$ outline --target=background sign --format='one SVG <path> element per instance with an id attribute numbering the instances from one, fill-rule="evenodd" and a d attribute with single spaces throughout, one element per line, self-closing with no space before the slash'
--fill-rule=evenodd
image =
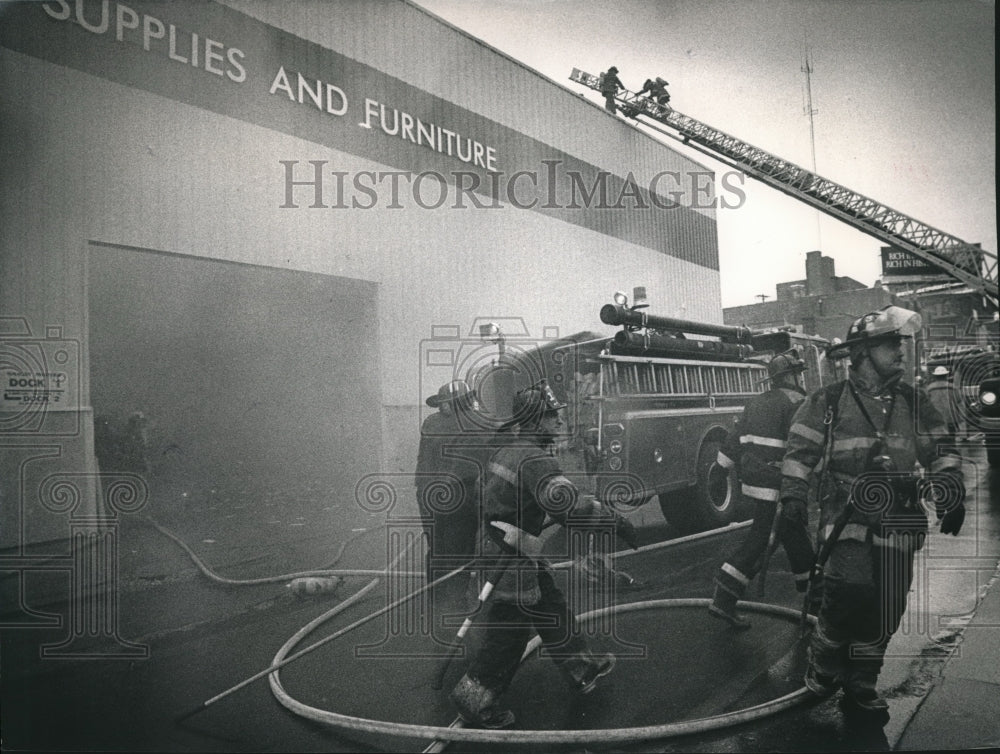
<path id="1" fill-rule="evenodd" d="M 882 271 L 883 276 L 938 276 L 951 279 L 949 275 L 937 266 L 907 251 L 894 247 L 881 247 Z M 966 268 L 972 274 L 978 274 L 978 270 Z"/>

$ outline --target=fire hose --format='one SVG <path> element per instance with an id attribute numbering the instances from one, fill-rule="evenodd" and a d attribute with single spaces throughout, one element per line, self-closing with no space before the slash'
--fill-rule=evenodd
<path id="1" fill-rule="evenodd" d="M 316 722 L 356 731 L 413 738 L 432 739 L 430 750 L 439 750 L 450 741 L 471 741 L 501 743 L 577 744 L 607 742 L 618 743 L 667 738 L 708 731 L 740 724 L 775 714 L 812 698 L 811 694 L 804 688 L 755 706 L 700 719 L 631 728 L 584 730 L 494 730 L 468 729 L 454 723 L 449 727 L 407 724 L 351 716 L 311 707 L 291 697 L 281 685 L 280 669 L 320 647 L 387 613 L 464 570 L 470 564 L 465 564 L 299 651 L 292 651 L 307 635 L 357 602 L 378 585 L 378 577 L 355 594 L 305 625 L 284 643 L 268 667 L 173 719 L 178 723 L 267 675 L 272 693 L 281 705 L 296 714 Z M 711 601 L 703 598 L 690 598 L 634 602 L 578 615 L 581 621 L 596 619 L 607 614 L 676 607 L 704 607 Z M 718 529 L 644 546 L 630 552 L 612 553 L 612 559 L 680 544 L 748 526 L 751 522 L 741 522 Z M 780 606 L 747 602 L 740 605 L 751 612 L 768 613 L 784 618 L 798 616 L 796 611 Z M 522 657 L 522 662 L 540 645 L 540 639 L 536 637 L 528 645 Z M 387 575 L 406 553 L 406 549 L 379 574 Z M 572 560 L 552 566 L 559 569 L 572 566 Z"/>
<path id="2" fill-rule="evenodd" d="M 495 566 L 485 578 L 485 582 L 478 596 L 477 606 L 464 620 L 457 634 L 439 668 L 431 684 L 431 689 L 438 690 L 442 688 L 445 676 L 452 660 L 458 655 L 464 644 L 464 639 L 476 616 L 484 611 L 489 602 L 493 590 L 513 560 L 515 555 L 508 552 L 501 556 Z"/>
<path id="3" fill-rule="evenodd" d="M 766 577 L 770 561 L 777 546 L 779 528 L 783 511 L 783 502 L 778 502 L 775 510 L 773 519 L 769 534 L 768 541 L 764 552 L 762 558 L 758 581 L 758 597 L 764 597 L 765 593 L 765 589 Z"/>
<path id="4" fill-rule="evenodd" d="M 271 665 L 205 701 L 174 717 L 174 723 L 178 724 L 263 677 L 268 675 L 272 691 L 279 700 L 288 699 L 286 706 L 298 704 L 283 691 L 277 678 L 277 671 L 314 650 L 386 613 L 455 576 L 472 563 L 467 563 L 323 639 L 294 654 L 288 655 L 289 650 L 320 625 L 336 616 L 358 601 L 377 586 L 380 580 L 376 578 L 352 596 L 304 626 L 282 646 Z M 685 536 L 677 539 L 640 547 L 631 552 L 610 554 L 613 558 L 684 543 L 748 526 L 750 521 L 730 524 L 726 527 Z M 203 572 L 212 579 L 233 584 L 244 584 L 270 582 L 279 579 L 288 579 L 288 575 L 257 580 L 234 581 L 218 577 L 205 567 L 189 547 L 180 539 L 149 518 L 149 523 L 181 546 L 192 557 Z M 407 554 L 413 543 L 411 543 L 384 569 L 374 572 L 381 576 L 389 574 L 394 566 Z M 338 574 L 369 574 L 373 571 L 337 570 Z M 552 565 L 557 569 L 573 566 L 573 561 L 566 561 Z M 366 721 L 380 726 L 380 721 Z"/>
<path id="5" fill-rule="evenodd" d="M 694 720 L 626 728 L 577 730 L 493 730 L 398 723 L 342 714 L 309 706 L 291 697 L 280 683 L 279 667 L 304 652 L 288 655 L 301 638 L 335 615 L 336 608 L 301 629 L 283 645 L 275 657 L 271 667 L 265 671 L 273 694 L 282 706 L 294 713 L 312 721 L 354 731 L 438 741 L 467 741 L 496 743 L 569 744 L 623 743 L 667 738 L 709 731 L 753 721 L 777 713 L 814 698 L 804 686 L 781 697 L 743 709 Z M 704 598 L 658 600 L 630 603 L 581 614 L 578 619 L 586 621 L 608 614 L 677 607 L 706 607 L 711 600 Z M 774 615 L 794 621 L 799 617 L 796 609 L 746 601 L 740 606 L 748 611 Z M 337 632 L 326 640 L 336 638 L 414 597 L 415 592 Z M 536 636 L 527 646 L 521 662 L 539 646 L 540 639 Z"/>
<path id="6" fill-rule="evenodd" d="M 612 729 L 572 730 L 489 730 L 464 728 L 454 723 L 448 727 L 391 722 L 342 714 L 309 706 L 293 698 L 282 686 L 279 669 L 318 645 L 290 654 L 303 638 L 344 609 L 340 604 L 302 628 L 279 649 L 270 667 L 255 677 L 267 674 L 272 693 L 281 705 L 295 714 L 316 722 L 348 730 L 409 738 L 430 739 L 434 742 L 467 741 L 500 743 L 569 744 L 621 743 L 668 738 L 719 729 L 767 717 L 812 699 L 811 693 L 803 687 L 781 697 L 743 709 L 698 719 L 657 725 Z M 634 602 L 585 613 L 578 616 L 581 621 L 591 620 L 613 613 L 620 614 L 638 611 L 682 607 L 706 607 L 711 601 L 702 597 Z M 327 637 L 323 643 L 339 637 L 415 597 L 435 584 L 449 578 L 462 569 L 457 570 L 405 596 Z M 740 605 L 747 610 L 795 621 L 799 615 L 797 610 L 780 606 L 746 601 Z M 675 545 L 749 525 L 748 521 L 723 528 L 639 548 L 636 553 Z M 526 648 L 522 662 L 540 645 L 540 639 L 536 636 Z M 619 557 L 635 553 L 615 553 Z"/>

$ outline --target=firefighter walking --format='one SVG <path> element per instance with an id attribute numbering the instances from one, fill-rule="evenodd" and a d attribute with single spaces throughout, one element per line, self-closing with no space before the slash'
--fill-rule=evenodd
<path id="1" fill-rule="evenodd" d="M 426 405 L 439 410 L 428 416 L 422 424 L 415 478 L 417 501 L 427 539 L 426 576 L 428 583 L 474 558 L 478 534 L 481 485 L 486 448 L 486 419 L 481 413 L 477 395 L 464 380 L 455 380 L 441 386 L 437 393 L 427 398 Z M 451 600 L 464 597 L 466 581 L 455 577 L 436 591 Z"/>
<path id="2" fill-rule="evenodd" d="M 515 675 L 524 651 L 534 630 L 573 691 L 586 694 L 594 689 L 598 679 L 613 670 L 615 655 L 593 653 L 579 628 L 577 620 L 553 578 L 552 569 L 542 560 L 540 536 L 547 516 L 562 524 L 593 522 L 616 528 L 619 535 L 634 545 L 634 532 L 630 523 L 592 498 L 583 495 L 562 472 L 551 450 L 563 423 L 559 411 L 565 407 L 544 381 L 515 394 L 512 418 L 499 434 L 498 447 L 489 463 L 484 494 L 481 544 L 484 565 L 507 557 L 509 563 L 496 583 L 481 620 L 484 627 L 482 641 L 466 672 L 450 694 L 452 700 L 465 724 L 493 729 L 509 727 L 515 720 L 512 712 L 499 706 L 499 700 Z M 481 568 L 480 577 L 486 572 L 495 569 Z"/>
<path id="3" fill-rule="evenodd" d="M 957 535 L 964 519 L 964 484 L 960 459 L 949 445 L 943 419 L 925 397 L 903 381 L 903 342 L 920 331 L 920 315 L 893 305 L 860 317 L 850 326 L 845 342 L 830 349 L 830 358 L 851 357 L 848 378 L 809 395 L 794 416 L 782 469 L 781 497 L 784 515 L 794 521 L 805 521 L 809 480 L 819 464 L 824 468 L 820 478 L 820 537 L 830 558 L 823 564 L 823 600 L 808 650 L 809 660 L 804 683 L 817 696 L 828 696 L 842 686 L 848 708 L 884 716 L 888 705 L 876 690 L 887 646 L 905 611 L 916 551 L 922 546 L 928 527 L 920 496 L 933 502 L 943 533 Z M 931 486 L 917 484 L 919 468 L 926 471 Z"/>
<path id="4" fill-rule="evenodd" d="M 805 593 L 813 561 L 813 549 L 805 522 L 776 518 L 781 480 L 781 466 L 792 418 L 805 396 L 802 379 L 806 366 L 796 349 L 775 356 L 767 365 L 771 386 L 769 390 L 749 400 L 742 416 L 718 454 L 718 463 L 725 468 L 737 468 L 743 496 L 753 503 L 753 523 L 740 547 L 721 567 L 716 575 L 713 599 L 708 611 L 712 616 L 726 621 L 739 630 L 750 628 L 750 622 L 737 612 L 737 603 L 743 596 L 751 580 L 766 566 L 765 559 L 773 533 L 782 544 L 788 556 L 798 590 Z"/>

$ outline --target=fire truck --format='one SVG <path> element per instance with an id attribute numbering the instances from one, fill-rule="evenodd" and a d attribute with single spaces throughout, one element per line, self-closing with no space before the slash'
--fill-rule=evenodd
<path id="1" fill-rule="evenodd" d="M 686 528 L 706 528 L 727 524 L 744 516 L 731 474 L 716 464 L 717 451 L 750 397 L 765 390 L 767 356 L 798 346 L 808 365 L 809 390 L 840 377 L 824 357 L 826 341 L 789 331 L 757 332 L 745 328 L 692 322 L 647 314 L 643 306 L 620 296 L 600 310 L 602 323 L 622 328 L 611 337 L 583 333 L 522 351 L 507 351 L 489 381 L 498 415 L 510 415 L 513 392 L 544 377 L 570 408 L 569 434 L 562 446 L 566 468 L 573 469 L 601 500 L 620 506 L 642 506 L 656 498 L 667 520 Z M 655 101 L 626 90 L 613 96 L 623 114 L 645 127 L 676 140 L 892 246 L 924 260 L 968 286 L 990 310 L 1000 309 L 997 256 Z M 992 433 L 1000 377 L 991 374 L 976 383 L 978 414 Z M 600 92 L 600 77 L 573 68 L 570 80 Z"/>
<path id="2" fill-rule="evenodd" d="M 825 356 L 826 340 L 788 330 L 763 331 L 656 316 L 646 312 L 644 304 L 630 306 L 625 294 L 616 294 L 615 301 L 600 308 L 601 322 L 621 328 L 611 336 L 584 332 L 526 349 L 507 349 L 492 372 L 489 391 L 479 388 L 486 404 L 499 416 L 509 415 L 514 392 L 545 378 L 559 399 L 567 403 L 567 433 L 558 446 L 563 468 L 576 477 L 577 485 L 623 511 L 657 501 L 666 520 L 685 531 L 715 528 L 747 517 L 751 513 L 740 501 L 733 475 L 716 463 L 719 448 L 741 414 L 747 399 L 767 389 L 766 361 L 775 354 L 796 347 L 809 366 L 808 387 L 813 389 L 837 377 Z"/>

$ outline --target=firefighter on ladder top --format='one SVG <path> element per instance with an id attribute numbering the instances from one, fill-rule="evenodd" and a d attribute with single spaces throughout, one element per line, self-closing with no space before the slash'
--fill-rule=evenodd
<path id="1" fill-rule="evenodd" d="M 610 66 L 606 72 L 601 74 L 598 85 L 601 93 L 605 98 L 605 109 L 614 115 L 617 111 L 615 101 L 618 91 L 626 89 L 617 75 L 618 71 L 617 66 Z"/>
<path id="2" fill-rule="evenodd" d="M 660 106 L 660 113 L 661 115 L 669 109 L 670 96 L 666 89 L 669 84 L 666 80 L 661 77 L 657 77 L 653 79 L 647 79 L 644 84 L 642 89 L 635 96 L 640 97 L 647 93 L 650 99 Z"/>
<path id="3" fill-rule="evenodd" d="M 647 78 L 643 86 L 628 103 L 621 108 L 623 115 L 634 118 L 644 109 L 644 105 L 638 101 L 644 98 L 655 107 L 655 115 L 661 117 L 671 110 L 669 103 L 671 98 L 666 88 L 670 84 L 663 78 L 658 76 L 654 78 Z M 601 74 L 598 80 L 598 87 L 601 93 L 605 98 L 605 108 L 613 114 L 617 112 L 616 100 L 619 91 L 624 91 L 623 98 L 629 98 L 629 92 L 618 77 L 618 68 L 612 65 L 607 71 Z"/>

